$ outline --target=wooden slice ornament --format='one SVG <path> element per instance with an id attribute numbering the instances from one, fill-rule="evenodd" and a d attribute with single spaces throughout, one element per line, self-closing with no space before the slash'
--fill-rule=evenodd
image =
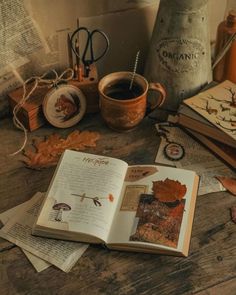
<path id="1" fill-rule="evenodd" d="M 47 93 L 44 99 L 43 104 L 43 111 L 46 118 L 50 124 L 56 127 L 61 128 L 67 128 L 73 126 L 79 122 L 83 117 L 85 113 L 86 109 L 86 99 L 82 91 L 78 88 L 72 85 L 62 84 L 64 85 L 58 85 L 54 87 Z"/>

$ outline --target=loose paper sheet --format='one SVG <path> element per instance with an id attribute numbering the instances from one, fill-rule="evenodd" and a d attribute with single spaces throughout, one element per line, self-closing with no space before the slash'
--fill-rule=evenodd
<path id="1" fill-rule="evenodd" d="M 190 170 L 194 170 L 200 177 L 200 182 L 198 195 L 201 195 L 214 192 L 223 191 L 225 190 L 221 183 L 214 177 L 219 175 L 224 176 L 235 177 L 236 175 L 232 170 L 225 165 L 211 153 L 209 151 L 179 128 L 177 127 L 165 127 L 164 128 L 169 131 L 168 136 L 168 140 L 176 142 L 180 144 L 184 147 L 185 151 L 185 156 L 181 160 L 177 161 L 171 161 L 167 159 L 164 155 L 164 148 L 167 143 L 166 139 L 162 138 L 155 161 L 157 163 L 173 166 Z"/>
<path id="2" fill-rule="evenodd" d="M 74 265 L 86 250 L 88 246 L 87 244 L 58 240 L 49 239 L 40 237 L 32 236 L 31 234 L 33 225 L 43 198 L 43 196 L 41 193 L 37 193 L 27 204 L 24 209 L 18 214 L 8 221 L 6 225 L 0 230 L 0 236 L 28 251 L 38 257 L 49 262 L 64 271 L 69 272 Z"/>
<path id="3" fill-rule="evenodd" d="M 26 209 L 29 204 L 30 200 L 10 209 L 0 214 L 0 220 L 4 225 L 9 221 L 17 214 L 17 215 L 20 214 L 21 211 Z M 51 266 L 51 264 L 38 257 L 27 251 L 23 249 L 22 250 L 33 266 L 36 270 L 38 272 L 40 272 L 47 268 Z"/>
<path id="4" fill-rule="evenodd" d="M 38 50 L 43 48 L 46 44 L 41 34 L 39 29 L 36 24 L 30 16 L 24 4 L 24 1 L 11 0 L 1 1 L 0 17 L 2 25 L 0 29 L 0 67 L 1 73 L 8 72 L 13 69 L 15 69 L 29 62 L 28 56 Z"/>

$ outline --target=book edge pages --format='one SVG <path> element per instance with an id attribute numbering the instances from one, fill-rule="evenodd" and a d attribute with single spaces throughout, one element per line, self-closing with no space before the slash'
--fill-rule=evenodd
<path id="1" fill-rule="evenodd" d="M 220 129 L 216 127 L 211 123 L 207 121 L 203 116 L 200 121 L 195 118 L 191 117 L 185 113 L 184 112 L 183 112 L 178 113 L 178 124 L 184 128 L 187 128 L 200 133 L 204 135 L 212 138 L 230 146 L 234 148 L 236 148 L 236 141 L 231 137 Z M 202 116 L 200 114 L 196 113 L 198 116 Z M 193 109 L 192 112 L 196 112 Z M 187 104 L 186 107 L 188 107 Z M 206 123 L 203 122 L 206 121 Z"/>
<path id="2" fill-rule="evenodd" d="M 182 252 L 185 257 L 187 257 L 189 252 L 190 243 L 194 217 L 195 209 L 196 205 L 197 195 L 199 183 L 199 177 L 200 176 L 196 175 L 192 192 L 191 200 L 191 204 L 189 212 L 188 221 L 188 225 L 185 232 L 184 242 Z"/>

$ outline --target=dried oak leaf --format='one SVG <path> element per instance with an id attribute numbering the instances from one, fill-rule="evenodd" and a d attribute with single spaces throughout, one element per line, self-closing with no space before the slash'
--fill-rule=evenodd
<path id="1" fill-rule="evenodd" d="M 182 185 L 179 181 L 175 180 L 171 180 L 167 178 L 163 181 L 155 181 L 153 182 L 153 186 L 152 188 L 155 198 L 157 198 L 159 201 L 169 203 L 167 202 L 172 202 L 179 201 L 185 196 L 187 189 L 186 185 Z"/>
<path id="2" fill-rule="evenodd" d="M 95 147 L 96 145 L 96 141 L 100 138 L 100 134 L 96 132 L 86 131 L 80 132 L 77 130 L 76 130 L 69 135 L 65 141 L 65 143 L 66 147 L 75 150 L 83 150 L 87 147 Z"/>
<path id="3" fill-rule="evenodd" d="M 218 179 L 224 187 L 224 188 L 230 192 L 234 195 L 236 195 L 236 180 L 235 178 L 225 177 L 220 176 L 216 176 L 216 179 Z"/>
<path id="4" fill-rule="evenodd" d="M 47 140 L 42 140 L 36 139 L 33 144 L 35 151 L 29 149 L 24 152 L 25 158 L 24 163 L 30 168 L 35 169 L 39 169 L 48 167 L 56 165 L 59 159 L 61 154 L 67 149 L 78 150 L 83 150 L 87 147 L 96 147 L 96 141 L 100 138 L 100 134 L 96 132 L 86 131 L 79 132 L 81 131 L 76 130 L 69 134 L 66 139 L 61 138 L 60 135 L 56 134 L 50 135 Z"/>

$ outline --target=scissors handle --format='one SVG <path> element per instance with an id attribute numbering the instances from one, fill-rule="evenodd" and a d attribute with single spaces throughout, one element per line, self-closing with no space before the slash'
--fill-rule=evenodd
<path id="1" fill-rule="evenodd" d="M 79 59 L 81 58 L 84 65 L 89 65 L 101 59 L 107 52 L 109 48 L 109 40 L 107 36 L 103 31 L 96 29 L 91 32 L 85 27 L 80 27 L 74 31 L 70 38 L 70 45 L 74 53 Z M 85 31 L 87 34 L 87 39 L 83 54 L 82 53 L 82 58 L 78 53 L 78 52 L 75 48 L 73 42 L 73 40 L 76 34 L 81 31 Z M 104 38 L 105 42 L 105 46 L 104 50 L 99 56 L 95 57 L 94 58 L 93 39 L 95 35 L 95 34 L 99 34 Z M 90 54 L 90 58 L 87 58 L 88 54 L 88 50 Z"/>
<path id="2" fill-rule="evenodd" d="M 90 32 L 86 27 L 80 27 L 75 30 L 71 36 L 70 41 L 70 45 L 78 61 L 81 59 L 84 65 L 85 71 L 85 77 L 88 77 L 90 69 L 90 65 L 95 62 L 96 62 L 102 58 L 107 52 L 109 48 L 109 40 L 107 36 L 103 31 L 96 29 Z M 82 56 L 80 56 L 79 50 L 75 48 L 73 40 L 77 33 L 81 32 L 79 31 L 85 31 L 87 35 L 87 38 L 86 42 Z M 105 47 L 102 53 L 98 56 L 94 56 L 93 39 L 96 34 L 101 35 L 105 42 Z"/>
<path id="3" fill-rule="evenodd" d="M 87 42 L 89 47 L 90 45 L 90 51 L 91 63 L 96 62 L 102 58 L 107 52 L 109 48 L 109 40 L 107 36 L 103 31 L 96 29 L 90 33 L 90 41 L 88 38 Z M 95 57 L 94 56 L 93 41 L 93 37 L 96 35 L 94 34 L 98 34 L 100 35 L 104 38 L 105 42 L 105 46 L 104 50 L 99 56 Z M 84 58 L 86 61 L 85 55 L 86 57 L 86 49 L 84 52 Z"/>

